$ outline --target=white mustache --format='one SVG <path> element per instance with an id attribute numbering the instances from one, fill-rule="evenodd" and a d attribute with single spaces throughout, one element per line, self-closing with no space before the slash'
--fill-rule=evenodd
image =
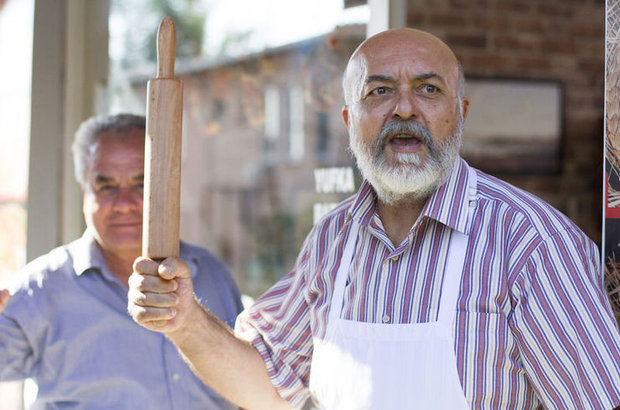
<path id="1" fill-rule="evenodd" d="M 389 138 L 401 135 L 407 135 L 413 137 L 419 138 L 429 149 L 431 156 L 436 157 L 437 152 L 433 136 L 427 128 L 413 120 L 403 120 L 397 119 L 385 125 L 381 130 L 378 137 L 376 148 L 374 155 L 376 159 L 381 156 L 387 142 Z"/>

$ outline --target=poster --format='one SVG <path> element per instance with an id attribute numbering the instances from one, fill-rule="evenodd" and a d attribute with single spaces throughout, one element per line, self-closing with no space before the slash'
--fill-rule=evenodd
<path id="1" fill-rule="evenodd" d="M 607 290 L 616 318 L 620 322 L 620 37 L 620 2 L 616 0 L 606 0 L 606 45 L 605 84 L 605 138 L 604 213 L 603 260 Z"/>

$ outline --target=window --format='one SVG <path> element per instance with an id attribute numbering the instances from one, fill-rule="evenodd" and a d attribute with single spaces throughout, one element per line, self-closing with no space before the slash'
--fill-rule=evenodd
<path id="1" fill-rule="evenodd" d="M 290 91 L 289 100 L 290 109 L 289 110 L 289 156 L 292 162 L 298 162 L 302 160 L 304 156 L 304 143 L 305 145 L 304 128 L 305 124 L 304 119 L 305 102 L 304 101 L 304 90 L 299 86 L 293 86 Z"/>
<path id="2" fill-rule="evenodd" d="M 367 6 L 344 8 L 341 2 L 326 0 L 299 2 L 268 0 L 226 0 L 157 2 L 149 0 L 113 0 L 110 21 L 110 57 L 115 68 L 110 83 L 123 92 L 110 92 L 118 108 L 144 112 L 146 81 L 156 73 L 153 55 L 147 50 L 138 50 L 151 38 L 166 10 L 153 8 L 157 4 L 168 4 L 177 19 L 196 16 L 203 19 L 201 34 L 198 26 L 175 21 L 178 41 L 175 75 L 184 83 L 184 126 L 181 213 L 181 237 L 186 241 L 207 247 L 228 264 L 243 293 L 256 297 L 292 268 L 303 240 L 313 225 L 315 217 L 350 194 L 355 180 L 352 158 L 346 149 L 348 139 L 345 126 L 328 118 L 341 118 L 341 75 L 350 54 L 366 36 L 365 23 L 368 17 Z M 317 192 L 314 169 L 318 167 L 336 170 L 322 172 L 323 185 L 339 182 L 336 190 Z M 196 47 L 188 48 L 179 46 L 189 42 Z"/>

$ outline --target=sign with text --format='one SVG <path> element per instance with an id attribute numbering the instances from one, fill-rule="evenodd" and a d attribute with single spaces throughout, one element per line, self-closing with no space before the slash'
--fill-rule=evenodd
<path id="1" fill-rule="evenodd" d="M 355 191 L 355 185 L 353 168 L 349 167 L 328 167 L 326 168 L 318 168 L 314 170 L 315 188 L 316 193 L 321 194 L 351 193 Z M 313 211 L 313 219 L 314 223 L 318 222 L 321 218 L 336 206 L 339 202 L 319 202 L 314 204 Z"/>

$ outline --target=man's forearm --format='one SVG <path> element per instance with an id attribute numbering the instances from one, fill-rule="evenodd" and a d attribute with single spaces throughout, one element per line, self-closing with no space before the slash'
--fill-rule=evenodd
<path id="1" fill-rule="evenodd" d="M 167 335 L 182 354 L 189 365 L 202 381 L 231 401 L 246 409 L 290 409 L 290 405 L 280 397 L 270 380 L 262 358 L 258 352 L 251 344 L 237 338 L 230 327 L 225 324 L 197 302 L 186 322 L 187 325 Z"/>

